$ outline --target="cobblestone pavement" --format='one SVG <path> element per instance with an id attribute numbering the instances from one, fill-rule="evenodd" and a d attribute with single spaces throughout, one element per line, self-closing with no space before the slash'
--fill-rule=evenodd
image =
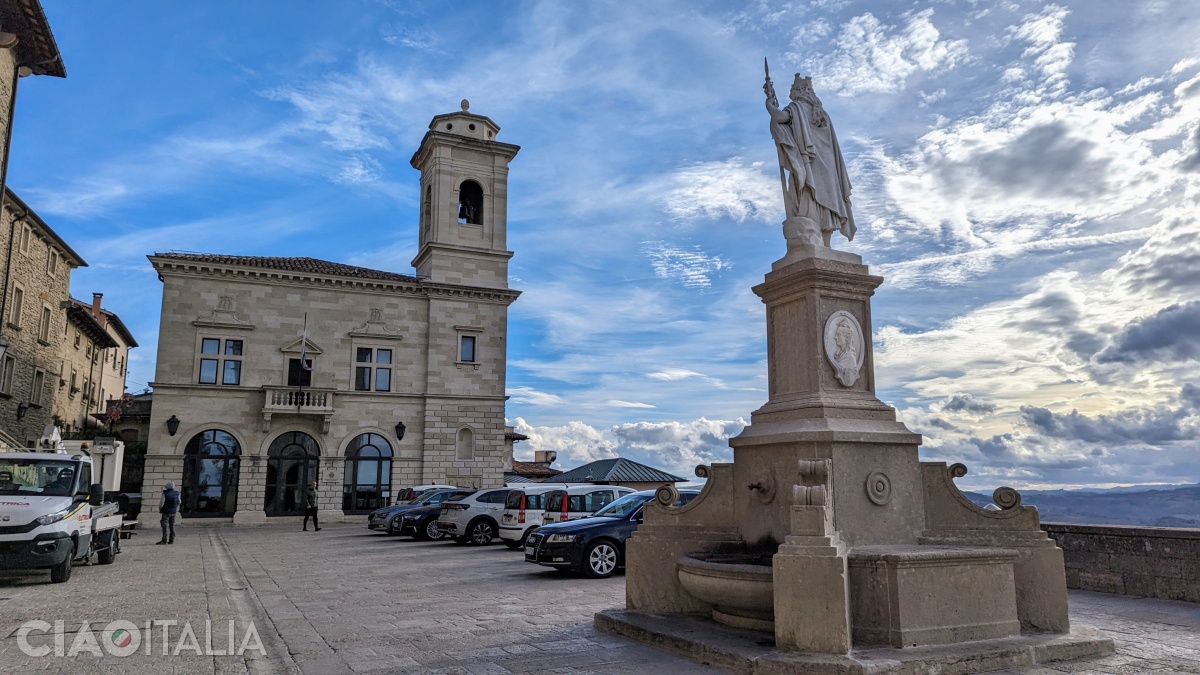
<path id="1" fill-rule="evenodd" d="M 0 572 L 0 673 L 408 673 L 717 673 L 693 662 L 593 630 L 594 612 L 623 605 L 624 577 L 596 580 L 561 574 L 522 562 L 520 553 L 497 544 L 482 548 L 369 534 L 363 525 L 328 525 L 320 534 L 290 526 L 204 528 L 185 523 L 174 546 L 154 546 L 155 534 L 147 531 L 126 544 L 115 565 L 77 568 L 68 584 L 48 584 L 48 573 Z M 1118 653 L 1107 658 L 1022 671 L 1028 673 L 1092 672 L 1097 673 L 1200 672 L 1200 605 L 1075 592 L 1071 596 L 1072 623 L 1097 627 L 1117 639 Z M 132 656 L 93 655 L 80 648 L 76 656 L 56 656 L 53 631 L 35 632 L 26 639 L 30 647 L 49 647 L 45 657 L 24 654 L 17 631 L 30 620 L 62 621 L 66 633 L 58 651 L 68 652 L 94 634 L 100 644 L 112 638 L 99 630 L 116 619 L 144 627 L 148 621 L 177 620 L 178 626 L 152 626 L 150 636 Z M 231 621 L 235 646 L 241 646 L 252 622 L 266 655 L 257 652 L 251 639 L 242 655 L 201 655 L 210 640 L 213 651 L 229 651 Z M 189 641 L 184 621 L 195 631 L 196 641 Z"/>

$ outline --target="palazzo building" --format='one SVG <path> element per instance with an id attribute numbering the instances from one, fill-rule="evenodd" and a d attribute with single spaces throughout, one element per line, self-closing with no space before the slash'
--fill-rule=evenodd
<path id="1" fill-rule="evenodd" d="M 508 287 L 506 228 L 507 172 L 519 147 L 494 140 L 500 128 L 488 118 L 468 112 L 466 101 L 461 112 L 435 116 L 411 163 L 420 173 L 421 204 L 415 274 L 375 270 L 305 257 L 296 258 L 169 253 L 148 256 L 164 284 L 145 480 L 147 492 L 172 479 L 181 488 L 183 518 L 225 518 L 237 523 L 262 523 L 273 517 L 301 515 L 303 487 L 318 478 L 320 518 L 335 520 L 384 506 L 401 486 L 436 482 L 479 487 L 502 486 L 506 445 L 504 419 L 508 307 L 520 294 Z"/>

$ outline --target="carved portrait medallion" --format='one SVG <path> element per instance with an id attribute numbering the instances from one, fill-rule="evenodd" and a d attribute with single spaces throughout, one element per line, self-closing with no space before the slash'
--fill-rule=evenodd
<path id="1" fill-rule="evenodd" d="M 826 322 L 824 330 L 824 348 L 827 359 L 835 371 L 837 380 L 845 387 L 853 386 L 857 382 L 865 357 L 865 342 L 862 329 L 856 318 L 847 311 L 840 310 L 831 314 Z"/>

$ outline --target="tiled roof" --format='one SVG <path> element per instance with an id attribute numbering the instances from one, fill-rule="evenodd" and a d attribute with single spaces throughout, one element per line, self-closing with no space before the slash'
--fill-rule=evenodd
<path id="1" fill-rule="evenodd" d="M 530 438 L 528 436 L 514 431 L 506 431 L 505 436 L 505 440 L 520 441 L 528 440 Z"/>
<path id="2" fill-rule="evenodd" d="M 168 259 L 227 265 L 234 265 L 303 273 L 391 281 L 418 282 L 417 278 L 413 276 L 354 266 L 307 257 L 234 256 L 230 255 L 195 253 L 155 253 L 154 257 Z"/>
<path id="3" fill-rule="evenodd" d="M 16 34 L 19 40 L 16 46 L 19 63 L 29 65 L 33 74 L 66 77 L 65 68 L 57 45 L 42 7 L 38 0 L 12 0 L 0 3 L 0 24 L 5 32 Z"/>
<path id="4" fill-rule="evenodd" d="M 561 475 L 561 471 L 537 463 L 525 462 L 513 460 L 513 473 L 524 476 L 537 478 Z"/>
<path id="5" fill-rule="evenodd" d="M 616 483 L 635 482 L 660 482 L 664 483 L 685 482 L 685 479 L 624 458 L 615 458 L 595 461 L 554 477 L 552 482 L 577 483 L 600 482 Z"/>
<path id="6" fill-rule="evenodd" d="M 504 472 L 504 481 L 506 485 L 525 484 L 536 484 L 538 481 L 513 472 Z"/>

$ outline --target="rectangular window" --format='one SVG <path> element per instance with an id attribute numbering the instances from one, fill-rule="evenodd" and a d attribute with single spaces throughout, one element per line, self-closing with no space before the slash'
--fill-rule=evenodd
<path id="1" fill-rule="evenodd" d="M 200 352 L 205 358 L 199 358 L 199 365 L 198 382 L 202 384 L 218 384 L 236 386 L 241 384 L 242 360 L 244 348 L 243 340 L 228 339 L 223 341 L 218 338 L 201 338 Z M 114 352 L 113 358 L 114 368 L 116 368 L 117 356 Z"/>
<path id="2" fill-rule="evenodd" d="M 79 392 L 78 383 L 78 372 L 72 368 L 70 380 L 69 397 L 72 398 Z"/>
<path id="3" fill-rule="evenodd" d="M 368 348 L 358 347 L 356 351 L 356 359 L 354 388 L 358 391 L 390 391 L 391 385 L 392 350 L 383 348 Z"/>
<path id="4" fill-rule="evenodd" d="M 2 373 L 0 371 L 0 392 L 7 394 L 12 394 L 12 387 L 13 373 L 15 369 L 16 362 L 14 357 L 6 355 L 3 361 Z"/>
<path id="5" fill-rule="evenodd" d="M 20 327 L 22 314 L 24 293 L 23 289 L 18 286 L 14 286 L 11 296 L 10 303 L 10 310 L 8 318 L 8 322 L 15 327 Z"/>
<path id="6" fill-rule="evenodd" d="M 31 234 L 32 234 L 30 227 L 28 225 L 24 225 L 19 236 L 20 238 L 19 249 L 23 254 L 28 255 L 30 251 Z"/>
<path id="7" fill-rule="evenodd" d="M 39 369 L 34 371 L 33 383 L 31 388 L 30 401 L 30 405 L 40 405 L 42 400 L 45 378 L 45 372 Z"/>
<path id="8" fill-rule="evenodd" d="M 289 359 L 288 376 L 288 386 L 304 387 L 311 386 L 311 381 L 313 362 L 311 359 L 305 359 L 304 364 L 307 368 L 301 366 L 301 361 L 298 357 Z"/>
<path id="9" fill-rule="evenodd" d="M 74 348 L 79 349 L 81 345 L 81 335 L 77 330 L 74 337 Z"/>
<path id="10" fill-rule="evenodd" d="M 39 325 L 38 339 L 44 343 L 49 344 L 52 318 L 52 310 L 48 307 L 44 306 L 42 311 L 41 318 Z"/>
<path id="11" fill-rule="evenodd" d="M 460 338 L 460 362 L 472 363 L 476 361 L 476 337 L 472 335 L 462 335 Z"/>
<path id="12" fill-rule="evenodd" d="M 91 359 L 93 355 L 93 345 L 90 341 L 87 345 L 85 354 L 86 358 Z"/>
<path id="13" fill-rule="evenodd" d="M 52 249 L 48 249 L 47 274 L 51 277 L 55 277 L 57 273 L 58 261 L 59 257 L 57 252 Z"/>

